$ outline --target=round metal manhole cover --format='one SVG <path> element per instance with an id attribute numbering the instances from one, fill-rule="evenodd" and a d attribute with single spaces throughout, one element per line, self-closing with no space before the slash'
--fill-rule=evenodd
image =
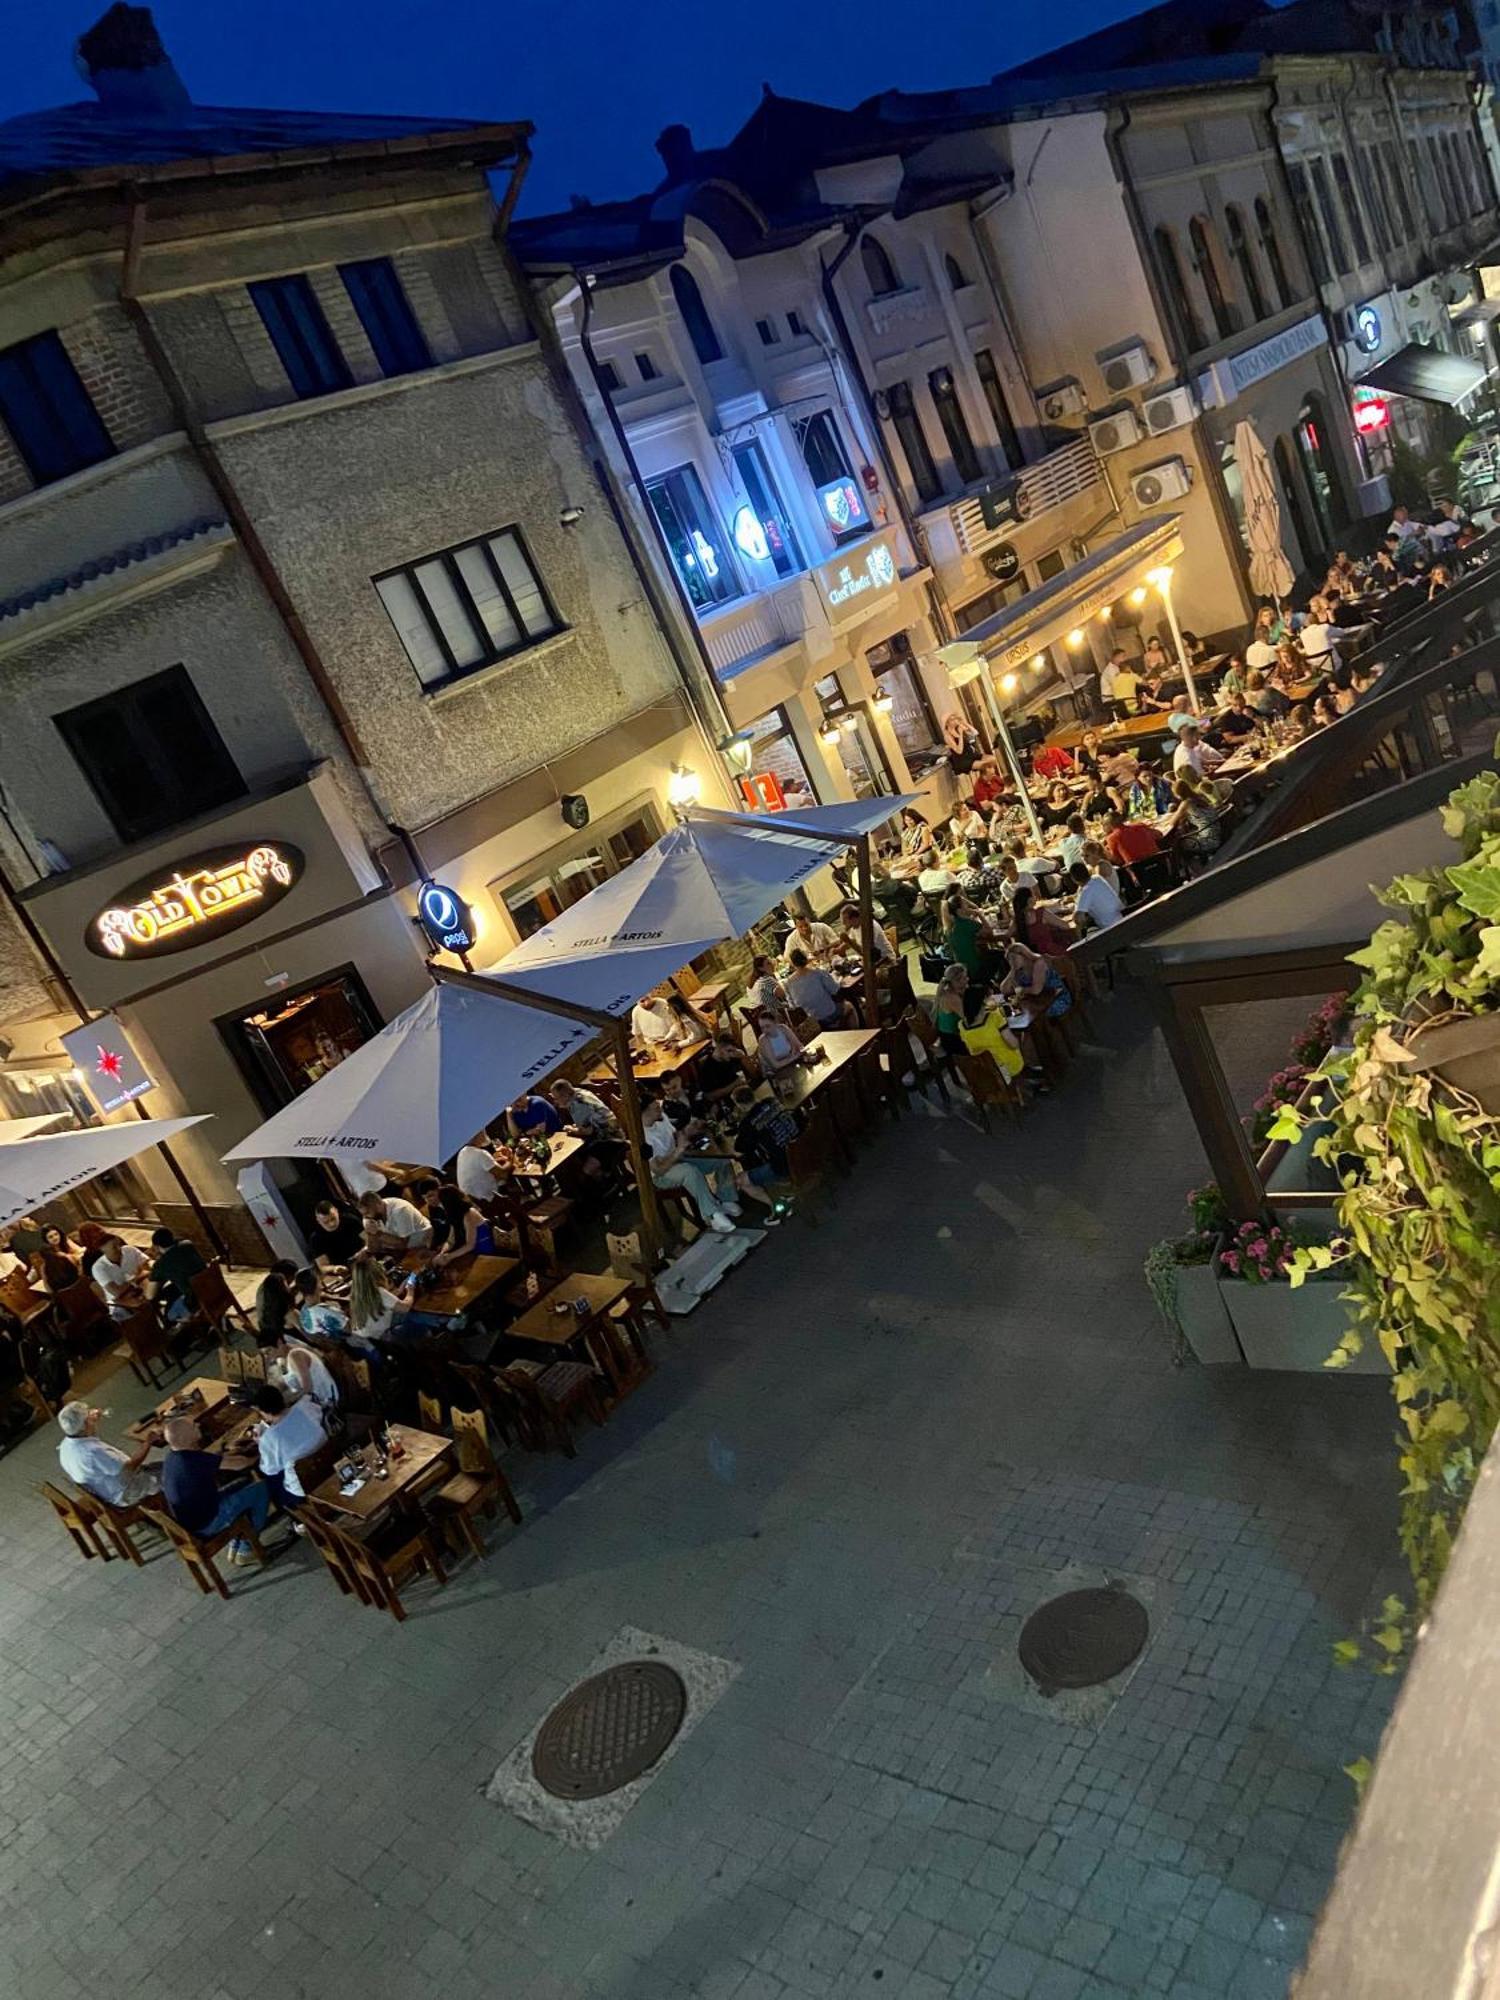
<path id="1" fill-rule="evenodd" d="M 1112 1679 L 1137 1659 L 1147 1640 L 1149 1625 L 1145 1607 L 1127 1592 L 1112 1588 L 1091 1588 L 1066 1593 L 1041 1606 L 1025 1623 L 1017 1646 L 1022 1666 L 1044 1694 L 1094 1686 Z"/>
<path id="2" fill-rule="evenodd" d="M 687 1702 L 686 1686 L 674 1670 L 654 1661 L 634 1661 L 610 1668 L 575 1687 L 544 1721 L 533 1744 L 532 1769 L 536 1780 L 548 1793 L 566 1800 L 592 1800 L 621 1789 L 653 1766 L 675 1738 L 684 1720 Z"/>

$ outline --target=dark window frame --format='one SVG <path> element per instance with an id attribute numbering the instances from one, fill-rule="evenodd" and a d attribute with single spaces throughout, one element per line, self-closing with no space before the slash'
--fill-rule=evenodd
<path id="1" fill-rule="evenodd" d="M 1347 157 L 1341 151 L 1330 154 L 1332 178 L 1338 194 L 1342 202 L 1356 265 L 1362 266 L 1371 262 L 1371 246 L 1365 220 Z"/>
<path id="2" fill-rule="evenodd" d="M 47 330 L 0 349 L 0 418 L 35 486 L 46 487 L 116 456 L 116 447 L 56 328 Z"/>
<path id="3" fill-rule="evenodd" d="M 982 348 L 974 351 L 975 370 L 1007 468 L 1011 472 L 1018 472 L 1026 462 L 1018 430 L 1011 412 L 1003 380 L 992 349 Z"/>
<path id="4" fill-rule="evenodd" d="M 1310 178 L 1303 162 L 1287 162 L 1286 174 L 1296 216 L 1301 228 L 1314 283 L 1322 286 L 1330 281 L 1332 273 Z"/>
<path id="5" fill-rule="evenodd" d="M 678 313 L 700 366 L 709 366 L 725 359 L 725 350 L 695 275 L 682 262 L 670 266 L 669 279 Z"/>
<path id="6" fill-rule="evenodd" d="M 635 365 L 643 383 L 660 379 L 661 371 L 648 351 L 639 351 L 634 356 Z"/>
<path id="7" fill-rule="evenodd" d="M 206 816 L 248 796 L 250 788 L 185 665 L 179 663 L 53 715 L 52 722 L 119 839 L 127 845 L 161 837 L 182 824 Z M 160 809 L 132 812 L 123 793 L 114 788 L 88 740 L 93 724 L 104 721 L 116 749 L 127 748 L 149 796 L 160 802 Z M 151 726 L 146 706 L 164 696 L 193 722 L 201 739 L 197 746 L 182 746 L 186 753 L 180 765 L 174 765 L 163 735 Z M 213 783 L 205 749 L 218 769 L 219 782 Z M 200 789 L 194 793 L 191 780 L 195 773 Z"/>
<path id="8" fill-rule="evenodd" d="M 433 550 L 372 575 L 371 584 L 425 695 L 440 692 L 548 641 L 570 629 L 560 613 L 519 525 L 511 523 L 457 544 Z M 424 613 L 426 623 L 449 669 L 440 681 L 425 681 L 402 640 L 394 618 L 379 592 L 379 583 L 396 576 L 403 577 Z M 519 635 L 516 644 L 497 649 L 458 567 L 456 557 L 472 548 L 480 551 Z M 439 562 L 481 649 L 481 658 L 460 665 L 417 572 L 428 564 Z M 513 540 L 539 594 L 551 622 L 549 631 L 531 633 L 489 543 L 507 536 Z"/>
<path id="9" fill-rule="evenodd" d="M 874 236 L 866 234 L 860 243 L 861 265 L 873 298 L 893 296 L 904 288 L 895 264 L 885 246 Z"/>
<path id="10" fill-rule="evenodd" d="M 969 288 L 973 283 L 952 251 L 944 254 L 944 270 L 950 291 L 955 292 Z"/>
<path id="11" fill-rule="evenodd" d="M 1272 315 L 1251 244 L 1243 210 L 1238 204 L 1229 204 L 1225 210 L 1225 233 L 1229 254 L 1239 273 L 1252 323 L 1258 323 Z"/>
<path id="12" fill-rule="evenodd" d="M 688 460 L 645 477 L 643 487 L 664 553 L 679 580 L 696 617 L 712 616 L 748 594 L 731 538 L 696 464 Z M 689 532 L 698 531 L 720 560 L 719 579 L 707 578 L 708 585 L 716 585 L 720 578 L 724 587 L 706 590 L 704 603 L 694 601 L 692 579 L 684 574 L 669 544 L 670 527 L 662 518 L 655 496 L 660 489 Z M 673 481 L 681 481 L 687 507 L 669 487 Z M 688 511 L 697 512 L 696 520 L 688 521 Z"/>
<path id="13" fill-rule="evenodd" d="M 928 372 L 928 389 L 956 472 L 963 486 L 974 485 L 986 475 L 964 411 L 953 369 L 945 365 Z"/>
<path id="14" fill-rule="evenodd" d="M 310 400 L 354 387 L 354 379 L 307 273 L 298 271 L 248 283 L 246 288 L 297 399 Z"/>
<path id="15" fill-rule="evenodd" d="M 1257 196 L 1253 205 L 1257 233 L 1281 310 L 1288 310 L 1295 304 L 1298 294 L 1291 282 L 1281 247 L 1275 206 L 1268 196 Z"/>
<path id="16" fill-rule="evenodd" d="M 1172 312 L 1177 322 L 1177 331 L 1188 352 L 1197 352 L 1208 344 L 1189 289 L 1175 233 L 1169 226 L 1160 223 L 1152 232 L 1156 264 Z"/>
<path id="17" fill-rule="evenodd" d="M 886 392 L 891 423 L 906 459 L 910 484 L 924 505 L 930 505 L 942 498 L 943 489 L 910 384 L 899 382 L 890 385 Z"/>
<path id="18" fill-rule="evenodd" d="M 341 263 L 337 268 L 383 377 L 390 379 L 431 369 L 434 361 L 431 349 L 392 257 L 378 257 Z"/>
<path id="19" fill-rule="evenodd" d="M 1206 295 L 1218 339 L 1222 341 L 1233 337 L 1240 329 L 1238 312 L 1225 286 L 1218 253 L 1217 233 L 1211 218 L 1204 212 L 1190 218 L 1189 236 L 1194 264 Z"/>
<path id="20" fill-rule="evenodd" d="M 1309 179 L 1319 215 L 1323 224 L 1332 276 L 1342 276 L 1353 269 L 1344 225 L 1340 213 L 1328 162 L 1320 155 L 1312 158 L 1308 164 Z"/>

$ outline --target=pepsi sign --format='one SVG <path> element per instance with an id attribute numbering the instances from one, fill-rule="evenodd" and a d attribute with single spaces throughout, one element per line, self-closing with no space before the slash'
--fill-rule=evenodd
<path id="1" fill-rule="evenodd" d="M 417 908 L 418 919 L 429 941 L 435 949 L 445 950 L 461 955 L 471 950 L 476 942 L 474 917 L 470 906 L 442 884 L 430 880 L 423 883 L 418 891 Z"/>

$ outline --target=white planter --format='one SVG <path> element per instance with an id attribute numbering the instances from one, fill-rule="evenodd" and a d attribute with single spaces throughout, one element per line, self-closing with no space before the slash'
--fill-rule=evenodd
<path id="1" fill-rule="evenodd" d="M 1253 1368 L 1316 1373 L 1389 1373 L 1379 1342 L 1367 1337 L 1363 1350 L 1342 1370 L 1328 1371 L 1324 1364 L 1353 1323 L 1351 1308 L 1341 1297 L 1342 1286 L 1337 1279 L 1310 1279 L 1297 1289 L 1282 1281 L 1256 1285 L 1224 1274 L 1216 1259 L 1220 1294 L 1247 1363 Z"/>
<path id="2" fill-rule="evenodd" d="M 1183 1333 L 1196 1359 L 1203 1365 L 1243 1365 L 1246 1358 L 1242 1353 L 1222 1297 L 1214 1259 L 1200 1264 L 1178 1266 L 1176 1277 L 1177 1294 L 1176 1305 Z"/>

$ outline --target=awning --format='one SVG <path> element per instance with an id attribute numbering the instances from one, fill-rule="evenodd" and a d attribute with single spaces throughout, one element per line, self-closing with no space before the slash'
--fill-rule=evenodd
<path id="1" fill-rule="evenodd" d="M 0 1228 L 10 1223 L 183 1130 L 203 1121 L 209 1114 L 150 1120 L 130 1121 L 53 1135 L 28 1137 L 0 1147 Z"/>
<path id="2" fill-rule="evenodd" d="M 1359 386 L 1455 408 L 1485 384 L 1487 370 L 1481 362 L 1415 343 L 1408 345 L 1361 377 Z"/>
<path id="3" fill-rule="evenodd" d="M 960 643 L 977 646 L 993 664 L 1012 668 L 1094 617 L 1152 567 L 1176 561 L 1182 555 L 1181 518 L 1174 514 L 1140 522 L 1077 564 L 1033 590 L 1003 610 L 960 635 Z"/>
<path id="4" fill-rule="evenodd" d="M 1450 313 L 1450 323 L 1456 328 L 1467 328 L 1476 324 L 1487 324 L 1500 318 L 1500 298 L 1487 298 L 1468 302 Z"/>
<path id="5" fill-rule="evenodd" d="M 0 1120 L 0 1145 L 10 1144 L 58 1122 L 70 1114 L 63 1112 L 55 1112 L 36 1116 Z"/>

